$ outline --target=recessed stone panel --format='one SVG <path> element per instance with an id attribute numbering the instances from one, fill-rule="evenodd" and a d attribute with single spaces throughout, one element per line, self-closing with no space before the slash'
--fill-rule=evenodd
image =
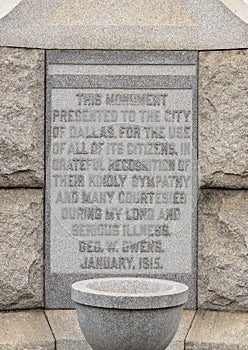
<path id="1" fill-rule="evenodd" d="M 72 307 L 70 300 L 70 284 L 80 279 L 113 275 L 170 278 L 187 283 L 191 287 L 190 306 L 195 306 L 195 211 L 197 191 L 196 140 L 196 102 L 197 54 L 193 52 L 146 52 L 52 51 L 48 53 L 47 78 L 47 122 L 46 155 L 47 161 L 46 206 L 47 230 L 46 249 L 46 302 L 48 307 Z"/>

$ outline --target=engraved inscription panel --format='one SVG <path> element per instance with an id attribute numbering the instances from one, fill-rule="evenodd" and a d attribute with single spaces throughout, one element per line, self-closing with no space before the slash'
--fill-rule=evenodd
<path id="1" fill-rule="evenodd" d="M 52 97 L 51 132 L 52 136 L 51 151 L 51 220 L 51 228 L 53 233 L 51 241 L 51 271 L 57 273 L 80 273 L 84 271 L 135 273 L 153 272 L 166 273 L 191 272 L 191 253 L 192 161 L 192 90 L 158 90 L 52 89 Z M 62 252 L 70 252 L 70 260 L 67 254 L 59 254 Z"/>
<path id="2" fill-rule="evenodd" d="M 194 52 L 131 52 L 50 51 L 47 57 L 47 63 L 46 187 L 46 307 L 73 307 L 70 298 L 70 286 L 75 280 L 113 275 L 169 278 L 187 283 L 191 289 L 189 307 L 195 307 L 196 259 L 195 249 L 196 237 L 197 161 L 196 138 L 197 56 Z"/>

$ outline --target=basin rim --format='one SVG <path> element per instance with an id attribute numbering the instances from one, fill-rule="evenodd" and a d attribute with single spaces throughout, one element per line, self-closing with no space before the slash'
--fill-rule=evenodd
<path id="1" fill-rule="evenodd" d="M 95 278 L 76 282 L 72 285 L 71 296 L 73 301 L 79 304 L 90 306 L 103 308 L 136 310 L 143 309 L 156 309 L 165 308 L 183 305 L 188 299 L 188 288 L 185 284 L 169 280 L 150 278 L 115 277 L 109 278 Z M 167 288 L 161 291 L 155 292 L 126 293 L 97 290 L 92 288 L 92 283 L 117 283 L 118 280 L 123 282 L 125 281 L 128 283 L 138 281 L 145 284 L 143 285 L 156 283 Z"/>

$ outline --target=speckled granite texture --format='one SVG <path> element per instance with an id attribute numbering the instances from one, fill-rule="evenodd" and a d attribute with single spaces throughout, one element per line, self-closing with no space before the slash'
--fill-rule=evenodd
<path id="1" fill-rule="evenodd" d="M 40 1 L 30 0 L 23 0 L 20 4 L 10 13 L 0 21 L 0 45 L 26 47 L 57 49 L 126 49 L 171 50 L 197 50 L 247 48 L 248 40 L 248 25 L 237 16 L 219 0 L 160 0 L 148 1 L 138 0 L 134 2 L 125 0 L 113 0 L 105 2 L 86 0 L 44 0 Z"/>

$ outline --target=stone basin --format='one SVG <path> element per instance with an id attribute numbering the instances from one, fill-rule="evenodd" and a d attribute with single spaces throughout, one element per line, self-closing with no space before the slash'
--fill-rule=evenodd
<path id="1" fill-rule="evenodd" d="M 77 314 L 81 329 L 86 339 L 94 350 L 164 350 L 169 344 L 173 338 L 178 328 L 181 317 L 184 303 L 188 300 L 188 287 L 181 283 L 161 279 L 113 277 L 114 278 L 103 278 L 86 280 L 77 282 L 72 285 L 72 299 L 76 304 Z"/>

